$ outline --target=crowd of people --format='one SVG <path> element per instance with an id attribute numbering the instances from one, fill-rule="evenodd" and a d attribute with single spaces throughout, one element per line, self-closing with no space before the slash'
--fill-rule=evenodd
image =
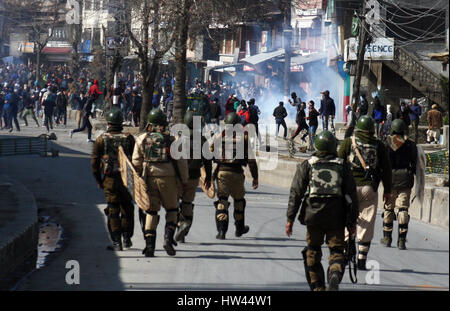
<path id="1" fill-rule="evenodd" d="M 40 80 L 36 78 L 36 71 L 33 65 L 23 65 L 6 64 L 0 66 L 0 128 L 11 132 L 15 129 L 20 132 L 19 119 L 23 120 L 22 126 L 28 126 L 28 118 L 32 118 L 36 126 L 44 126 L 48 132 L 54 127 L 67 126 L 67 106 L 76 111 L 77 119 L 77 128 L 72 131 L 70 135 L 88 129 L 88 141 L 91 141 L 91 133 L 92 125 L 89 120 L 96 117 L 98 111 L 103 112 L 106 104 L 119 106 L 124 116 L 124 122 L 139 127 L 142 102 L 142 84 L 140 75 L 127 66 L 118 74 L 118 88 L 108 94 L 116 94 L 117 102 L 110 96 L 106 97 L 106 79 L 94 79 L 94 74 L 84 67 L 74 80 L 67 65 L 41 66 Z M 203 82 L 198 79 L 191 81 L 187 78 L 185 87 L 187 92 L 187 108 L 195 111 L 203 116 L 206 123 L 218 123 L 231 112 L 236 112 L 240 118 L 242 125 L 253 124 L 259 134 L 258 125 L 262 111 L 267 112 L 276 100 L 275 91 L 270 85 L 259 87 L 247 82 Z M 297 127 L 290 138 L 291 142 L 299 135 L 304 143 L 309 135 L 309 149 L 313 150 L 315 136 L 321 119 L 322 129 L 336 133 L 334 124 L 336 112 L 336 107 L 329 90 L 321 92 L 322 98 L 318 106 L 312 99 L 305 103 L 294 91 L 288 101 L 295 110 L 295 122 Z M 412 98 L 410 106 L 403 100 L 397 112 L 393 114 L 390 106 L 385 107 L 375 95 L 370 115 L 375 121 L 377 139 L 386 140 L 393 119 L 401 119 L 406 123 L 408 135 L 411 126 L 414 136 L 414 142 L 418 142 L 418 128 L 422 110 L 416 98 Z M 175 77 L 163 71 L 156 85 L 152 100 L 152 106 L 161 108 L 170 122 L 173 115 L 173 106 Z M 356 111 L 352 111 L 351 105 L 345 106 L 347 131 L 345 137 L 350 137 L 356 123 L 361 116 L 369 114 L 369 103 L 365 94 L 362 94 Z M 427 114 L 429 129 L 427 133 L 427 143 L 438 143 L 442 121 L 442 114 L 438 110 L 436 105 Z M 285 120 L 289 114 L 281 100 L 271 115 L 275 118 L 276 130 L 274 134 L 277 138 L 280 125 L 284 130 L 283 138 L 287 139 L 287 125 Z"/>

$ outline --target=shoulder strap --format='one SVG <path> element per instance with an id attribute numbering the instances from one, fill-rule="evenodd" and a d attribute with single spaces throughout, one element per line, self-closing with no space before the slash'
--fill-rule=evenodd
<path id="1" fill-rule="evenodd" d="M 356 139 L 354 135 L 352 137 L 352 146 L 360 162 L 363 167 L 364 170 L 366 170 L 366 164 L 361 155 L 358 148 L 357 149 Z"/>

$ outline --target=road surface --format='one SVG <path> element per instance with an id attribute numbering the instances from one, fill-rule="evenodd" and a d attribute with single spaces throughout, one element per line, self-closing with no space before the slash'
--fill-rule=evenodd
<path id="1" fill-rule="evenodd" d="M 22 182 L 35 195 L 41 216 L 48 215 L 62 225 L 64 232 L 64 245 L 61 250 L 53 254 L 46 266 L 33 272 L 16 286 L 16 290 L 266 290 L 309 291 L 305 277 L 301 251 L 305 246 L 305 227 L 296 222 L 290 239 L 285 234 L 285 228 L 288 190 L 261 185 L 257 190 L 252 190 L 249 183 L 246 185 L 247 193 L 246 223 L 250 226 L 250 232 L 238 239 L 234 235 L 234 225 L 231 219 L 226 240 L 217 240 L 213 202 L 199 189 L 195 200 L 194 222 L 185 244 L 178 244 L 176 257 L 169 257 L 163 249 L 164 211 L 160 213 L 161 219 L 157 232 L 156 258 L 145 258 L 141 252 L 145 243 L 141 233 L 136 211 L 135 230 L 132 249 L 120 252 L 107 251 L 105 247 L 109 242 L 103 210 L 106 206 L 103 192 L 98 189 L 90 170 L 90 155 L 93 144 L 86 142 L 86 133 L 78 133 L 69 139 L 69 129 L 74 127 L 73 121 L 68 121 L 68 129 L 54 129 L 58 139 L 55 144 L 61 155 L 56 158 L 34 156 L 13 156 L 0 158 L 0 171 Z M 393 248 L 386 248 L 380 245 L 382 218 L 378 215 L 376 221 L 376 232 L 369 255 L 369 260 L 374 260 L 374 270 L 368 272 L 358 271 L 358 284 L 351 284 L 347 269 L 340 290 L 449 290 L 449 235 L 447 230 L 411 219 L 406 252 L 396 249 L 397 235 L 394 231 Z M 66 275 L 69 271 L 65 265 L 72 260 L 78 261 L 80 269 L 80 284 L 67 284 Z M 43 128 L 24 127 L 20 133 L 0 132 L 0 136 L 36 136 L 45 132 Z M 329 251 L 324 245 L 322 262 L 326 271 Z"/>

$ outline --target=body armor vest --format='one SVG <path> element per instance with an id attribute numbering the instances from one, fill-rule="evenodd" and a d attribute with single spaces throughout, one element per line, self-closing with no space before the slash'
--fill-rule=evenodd
<path id="1" fill-rule="evenodd" d="M 367 167 L 367 168 L 376 169 L 377 165 L 377 145 L 373 144 L 363 143 L 359 138 L 355 137 L 357 147 Z M 348 158 L 348 162 L 353 170 L 365 171 L 359 159 L 356 154 L 352 143 L 351 151 Z"/>
<path id="2" fill-rule="evenodd" d="M 342 196 L 342 189 L 341 191 L 342 183 L 343 163 L 344 163 L 343 159 L 336 158 L 331 160 L 325 160 L 314 156 L 307 161 L 311 166 L 309 188 L 309 197 L 314 198 L 318 198 L 337 197 Z"/>
<path id="3" fill-rule="evenodd" d="M 388 146 L 388 150 L 389 156 L 391 162 L 391 166 L 393 170 L 402 169 L 408 169 L 415 170 L 415 168 L 411 168 L 411 159 L 412 157 L 411 152 L 413 152 L 412 147 L 411 149 L 411 144 L 409 141 L 405 141 L 405 143 L 396 151 L 392 150 L 392 148 Z"/>
<path id="4" fill-rule="evenodd" d="M 247 150 L 245 150 L 244 135 L 233 135 L 234 138 L 222 136 L 222 148 L 221 153 L 222 157 L 219 159 L 215 159 L 215 162 L 221 164 L 232 164 L 247 165 Z M 238 148 L 242 148 L 244 150 L 238 150 Z M 230 140 L 232 140 L 232 149 L 231 145 Z"/>
<path id="5" fill-rule="evenodd" d="M 157 132 L 152 132 L 147 134 L 147 135 L 143 142 L 144 146 L 144 161 L 149 163 L 153 163 L 170 162 L 170 155 L 169 151 L 170 145 L 170 140 L 168 135 Z"/>
<path id="6" fill-rule="evenodd" d="M 118 150 L 119 146 L 123 146 L 124 150 L 129 150 L 128 142 L 127 138 L 129 134 L 122 133 L 118 134 L 105 133 L 103 134 L 104 154 L 102 158 L 103 171 L 104 175 L 108 176 L 110 175 L 114 175 L 120 172 L 120 165 L 118 159 Z"/>

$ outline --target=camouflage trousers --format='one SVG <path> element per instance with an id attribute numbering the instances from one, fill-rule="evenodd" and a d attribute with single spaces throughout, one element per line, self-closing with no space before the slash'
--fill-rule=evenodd
<path id="1" fill-rule="evenodd" d="M 321 248 L 325 237 L 325 241 L 328 246 L 330 253 L 328 260 L 329 264 L 328 273 L 338 271 L 341 280 L 345 269 L 345 261 L 344 254 L 345 240 L 344 227 L 337 229 L 326 229 L 319 226 L 307 226 L 306 240 L 307 246 L 303 252 L 303 254 L 305 261 L 305 271 L 308 282 L 312 290 L 325 290 L 325 277 L 323 268 L 321 263 L 322 253 Z"/>
<path id="2" fill-rule="evenodd" d="M 134 230 L 134 206 L 132 202 L 132 198 L 127 189 L 123 184 L 120 175 L 111 177 L 106 175 L 103 183 L 103 187 L 107 204 L 106 214 L 108 215 L 108 228 L 112 236 L 113 234 L 122 233 L 128 235 L 128 237 L 132 237 Z"/>
<path id="3" fill-rule="evenodd" d="M 199 182 L 199 178 L 194 178 L 196 179 L 189 179 L 188 181 L 181 190 L 180 192 L 181 206 L 180 211 L 182 216 L 187 216 L 192 218 L 193 214 L 193 204 L 192 204 L 195 198 L 196 190 L 198 186 Z"/>
<path id="4" fill-rule="evenodd" d="M 234 212 L 233 216 L 236 221 L 244 220 L 245 198 L 244 200 L 245 192 L 244 182 L 246 177 L 241 173 L 226 171 L 219 171 L 217 179 L 217 192 L 218 200 L 216 204 L 216 221 L 228 221 L 228 209 L 230 204 L 228 200 L 230 195 L 234 200 Z"/>
<path id="5" fill-rule="evenodd" d="M 358 253 L 358 259 L 366 259 L 367 257 L 374 234 L 374 229 L 377 209 L 378 201 L 378 193 L 373 190 L 372 186 L 369 185 L 357 187 L 357 195 L 359 207 L 359 214 L 357 220 Z"/>
<path id="6" fill-rule="evenodd" d="M 156 231 L 159 221 L 159 217 L 158 213 L 160 210 L 162 205 L 166 212 L 165 218 L 166 220 L 166 227 L 171 227 L 175 229 L 177 221 L 178 205 L 178 199 L 177 180 L 175 176 L 148 176 L 146 181 L 149 189 L 150 206 L 150 210 L 145 213 L 140 212 L 140 218 L 144 236 L 151 236 L 156 235 Z"/>
<path id="7" fill-rule="evenodd" d="M 389 232 L 393 232 L 393 223 L 396 218 L 395 209 L 398 209 L 398 221 L 399 235 L 406 235 L 408 228 L 409 219 L 410 217 L 408 212 L 410 201 L 411 189 L 405 189 L 401 190 L 392 190 L 391 196 L 391 200 L 390 204 L 384 206 L 383 221 L 383 231 Z"/>

